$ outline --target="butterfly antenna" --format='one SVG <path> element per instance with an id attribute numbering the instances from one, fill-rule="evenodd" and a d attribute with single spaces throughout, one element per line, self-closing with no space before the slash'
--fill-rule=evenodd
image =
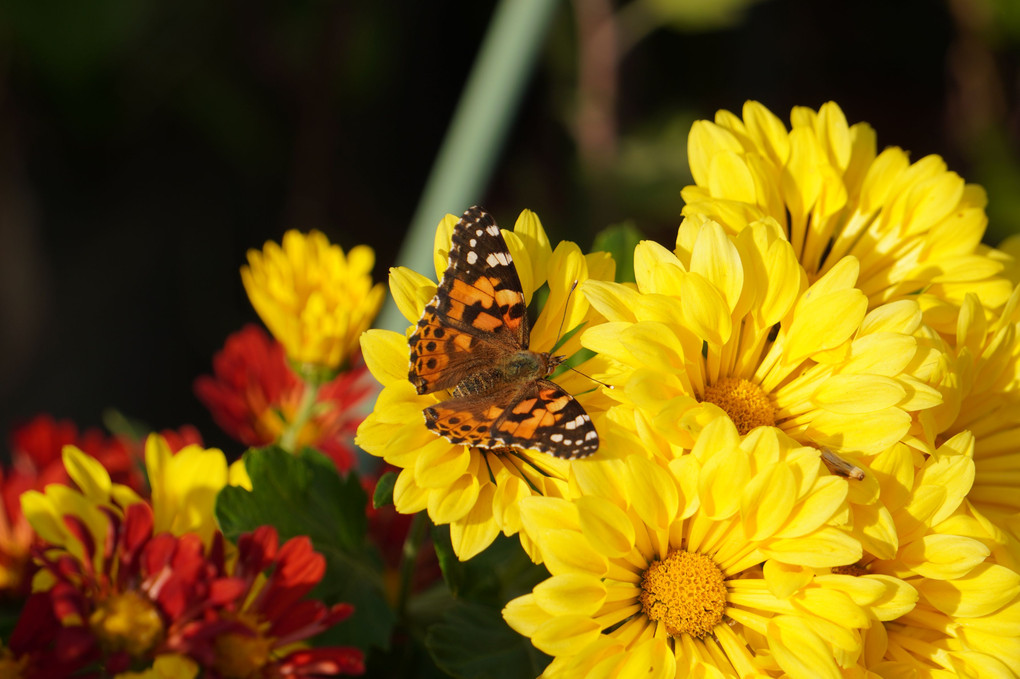
<path id="1" fill-rule="evenodd" d="M 559 328 L 557 332 L 557 337 L 559 338 L 554 346 L 554 350 L 565 340 L 562 335 L 569 304 L 570 297 L 578 286 L 579 281 L 575 278 L 568 292 L 564 307 L 564 311 Z M 613 390 L 614 387 L 592 377 L 578 370 L 572 366 L 566 365 L 567 368 L 588 379 L 598 384 Z M 578 326 L 578 329 L 582 326 Z"/>
<path id="2" fill-rule="evenodd" d="M 608 384 L 597 379 L 571 366 L 567 366 L 567 368 L 588 379 L 600 385 L 609 389 L 615 389 L 615 386 Z"/>
<path id="3" fill-rule="evenodd" d="M 569 301 L 571 296 L 578 285 L 578 280 L 575 278 L 568 292 L 564 305 L 564 310 L 558 330 L 556 335 L 558 344 L 561 337 L 565 323 L 566 316 L 569 308 Z"/>

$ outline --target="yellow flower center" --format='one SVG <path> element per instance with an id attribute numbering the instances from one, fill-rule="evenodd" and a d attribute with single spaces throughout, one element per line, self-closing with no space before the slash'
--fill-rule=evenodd
<path id="1" fill-rule="evenodd" d="M 259 671 L 269 662 L 272 645 L 272 641 L 255 632 L 250 635 L 235 633 L 221 634 L 214 643 L 216 656 L 213 666 L 221 676 L 233 679 L 243 679 L 248 677 L 257 676 Z"/>
<path id="2" fill-rule="evenodd" d="M 11 651 L 0 644 L 0 677 L 15 679 L 19 678 L 26 669 L 29 661 L 29 657 L 25 656 L 17 660 Z"/>
<path id="3" fill-rule="evenodd" d="M 141 657 L 145 655 L 162 640 L 164 632 L 163 624 L 158 611 L 151 601 L 137 592 L 128 591 L 103 600 L 89 618 L 89 626 L 102 646 L 109 651 L 125 651 L 133 657 Z"/>
<path id="4" fill-rule="evenodd" d="M 765 392 L 757 385 L 743 378 L 725 377 L 716 383 L 707 387 L 702 400 L 713 403 L 721 408 L 728 414 L 741 435 L 745 435 L 757 426 L 775 426 L 775 411 L 772 403 Z"/>
<path id="5" fill-rule="evenodd" d="M 653 562 L 642 576 L 640 600 L 645 614 L 651 620 L 663 622 L 668 633 L 674 637 L 686 634 L 696 638 L 702 638 L 709 634 L 722 620 L 726 606 L 726 591 L 723 575 L 719 568 L 707 556 L 680 550 L 669 553 L 666 559 Z"/>

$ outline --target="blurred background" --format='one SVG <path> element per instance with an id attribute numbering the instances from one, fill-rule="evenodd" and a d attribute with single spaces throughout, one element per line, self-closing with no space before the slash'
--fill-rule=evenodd
<path id="1" fill-rule="evenodd" d="M 376 248 L 379 281 L 394 263 L 470 70 L 493 18 L 494 4 L 475 0 L 412 2 L 361 0 L 242 1 L 4 0 L 0 2 L 0 433 L 41 411 L 96 427 L 109 407 L 158 429 L 194 423 L 209 443 L 236 454 L 241 448 L 221 434 L 191 390 L 229 334 L 256 320 L 237 275 L 247 252 L 289 229 L 319 229 L 346 248 L 365 242 Z M 509 227 L 523 207 L 536 210 L 554 241 L 569 237 L 587 248 L 600 229 L 629 220 L 649 236 L 670 244 L 680 217 L 680 188 L 689 183 L 685 142 L 691 121 L 756 98 L 787 122 L 791 106 L 838 102 L 850 122 L 867 121 L 878 131 L 879 147 L 901 145 L 916 159 L 935 152 L 953 169 L 989 190 L 990 244 L 1020 230 L 1020 3 L 1016 0 L 758 0 L 562 0 L 553 10 L 511 124 L 476 198 L 445 209 L 456 213 L 478 201 Z"/>

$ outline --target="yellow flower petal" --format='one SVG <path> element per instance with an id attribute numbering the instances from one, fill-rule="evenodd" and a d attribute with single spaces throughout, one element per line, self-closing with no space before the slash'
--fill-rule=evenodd
<path id="1" fill-rule="evenodd" d="M 644 640 L 629 650 L 626 659 L 617 676 L 621 679 L 667 679 L 677 676 L 676 661 L 675 656 L 670 650 L 665 639 L 657 637 Z"/>
<path id="2" fill-rule="evenodd" d="M 549 239 L 538 217 L 533 211 L 525 209 L 520 214 L 515 224 L 513 233 L 519 238 L 529 255 L 531 266 L 534 270 L 543 274 L 541 278 L 533 281 L 533 290 L 541 286 L 544 281 L 544 273 L 550 269 L 548 263 L 552 253 L 552 248 Z"/>
<path id="3" fill-rule="evenodd" d="M 415 484 L 413 470 L 405 469 L 399 473 L 395 482 L 393 493 L 394 506 L 399 513 L 406 514 L 413 514 L 426 509 L 430 495 L 429 491 L 421 488 Z"/>
<path id="4" fill-rule="evenodd" d="M 790 150 L 788 134 L 784 125 L 781 120 L 765 107 L 756 101 L 749 101 L 744 104 L 742 112 L 748 132 L 757 145 L 762 149 L 772 162 L 778 165 L 784 164 L 788 157 Z"/>
<path id="5" fill-rule="evenodd" d="M 906 389 L 899 383 L 889 378 L 875 375 L 844 374 L 829 377 L 812 396 L 816 403 L 831 411 L 846 414 L 865 414 L 889 408 L 902 402 L 907 397 Z"/>
<path id="6" fill-rule="evenodd" d="M 768 622 L 768 633 L 771 648 L 779 665 L 792 677 L 800 679 L 840 679 L 842 675 L 832 657 L 832 653 L 824 641 L 800 619 L 789 616 L 780 616 Z"/>
<path id="7" fill-rule="evenodd" d="M 429 495 L 428 507 L 429 515 L 436 524 L 450 523 L 466 516 L 475 506 L 478 501 L 482 486 L 474 475 L 465 473 L 451 483 L 442 491 L 432 490 Z M 491 503 L 488 514 L 491 516 Z"/>
<path id="8" fill-rule="evenodd" d="M 607 562 L 605 557 L 592 548 L 591 544 L 580 533 L 566 530 L 548 531 L 544 536 L 539 537 L 542 541 L 542 555 L 547 568 L 554 574 L 577 572 L 601 578 L 607 571 Z"/>
<path id="9" fill-rule="evenodd" d="M 689 163 L 692 175 L 698 185 L 708 186 L 711 160 L 717 153 L 728 151 L 738 153 L 742 151 L 742 145 L 732 133 L 720 126 L 707 121 L 699 120 L 692 125 L 689 135 L 688 148 Z"/>
<path id="10" fill-rule="evenodd" d="M 620 557 L 628 553 L 634 548 L 635 538 L 634 526 L 623 510 L 596 496 L 582 496 L 576 500 L 582 532 L 598 551 L 611 557 Z"/>
<path id="11" fill-rule="evenodd" d="M 470 455 L 467 448 L 463 446 L 454 445 L 444 439 L 437 438 L 417 451 L 414 461 L 416 483 L 423 488 L 436 489 L 453 486 L 466 472 L 470 463 Z"/>
<path id="12" fill-rule="evenodd" d="M 639 308 L 641 296 L 639 292 L 631 287 L 606 281 L 589 279 L 580 286 L 581 291 L 592 306 L 609 321 L 623 321 L 632 322 L 636 321 L 635 310 Z M 586 332 L 592 332 L 591 328 Z"/>
<path id="13" fill-rule="evenodd" d="M 112 484 L 109 474 L 99 461 L 72 445 L 63 447 L 62 456 L 64 466 L 68 474 L 86 497 L 97 502 L 109 502 Z"/>
<path id="14" fill-rule="evenodd" d="M 780 539 L 771 542 L 761 548 L 765 555 L 783 562 L 815 567 L 830 567 L 854 563 L 860 559 L 862 554 L 860 544 L 850 536 L 836 528 L 826 527 L 810 535 L 793 540 Z"/>
<path id="15" fill-rule="evenodd" d="M 565 614 L 548 620 L 534 631 L 531 638 L 536 648 L 553 655 L 568 654 L 576 653 L 597 639 L 600 633 L 600 627 L 597 622 L 586 616 L 574 614 Z"/>
<path id="16" fill-rule="evenodd" d="M 364 359 L 369 370 L 376 379 L 385 386 L 399 382 L 406 382 L 408 378 L 409 357 L 407 339 L 399 333 L 378 329 L 371 329 L 362 334 L 360 341 Z"/>
<path id="17" fill-rule="evenodd" d="M 905 546 L 898 555 L 899 562 L 919 575 L 940 580 L 949 580 L 962 577 L 984 561 L 990 554 L 989 548 L 977 540 L 951 535 L 941 535 L 933 534 L 924 537 Z"/>
<path id="18" fill-rule="evenodd" d="M 425 276 L 405 267 L 395 267 L 390 269 L 389 278 L 389 288 L 393 299 L 401 313 L 408 322 L 414 324 L 420 319 L 426 305 L 435 294 L 436 290 L 436 284 Z"/>
<path id="19" fill-rule="evenodd" d="M 939 610 L 949 615 L 965 618 L 987 615 L 997 610 L 1009 602 L 1016 599 L 1020 591 L 1020 575 L 1008 568 L 994 564 L 984 563 L 969 571 L 967 575 L 950 580 L 940 580 L 926 579 L 915 584 L 919 592 Z"/>
<path id="20" fill-rule="evenodd" d="M 812 570 L 803 566 L 786 564 L 772 560 L 767 560 L 763 566 L 763 575 L 770 592 L 777 598 L 786 599 L 812 581 L 814 574 Z"/>
<path id="21" fill-rule="evenodd" d="M 534 603 L 551 617 L 572 614 L 592 616 L 601 608 L 606 599 L 606 589 L 602 581 L 594 576 L 577 573 L 566 573 L 553 576 L 539 584 L 533 589 Z"/>
<path id="22" fill-rule="evenodd" d="M 537 604 L 534 594 L 529 594 L 518 597 L 508 602 L 502 611 L 502 615 L 510 627 L 522 635 L 530 637 L 540 626 L 549 620 L 550 615 Z"/>
<path id="23" fill-rule="evenodd" d="M 477 500 L 469 513 L 461 519 L 450 524 L 450 530 L 451 542 L 455 553 L 461 561 L 469 560 L 489 546 L 500 532 L 499 526 L 492 520 L 492 497 L 494 493 L 493 486 L 487 485 L 480 488 Z"/>
<path id="24" fill-rule="evenodd" d="M 145 447 L 146 465 L 152 491 L 152 500 L 155 532 L 168 531 L 178 536 L 188 533 L 198 533 L 207 545 L 217 529 L 214 510 L 217 495 L 227 484 L 228 475 L 226 459 L 222 451 L 215 449 L 205 449 L 196 445 L 187 446 L 174 454 L 161 436 L 153 434 L 147 438 Z"/>
<path id="25" fill-rule="evenodd" d="M 764 473 L 756 474 L 744 488 L 741 497 L 741 512 L 748 539 L 762 540 L 776 533 L 782 527 L 793 508 L 796 491 L 793 472 L 782 463 L 773 466 Z"/>
<path id="26" fill-rule="evenodd" d="M 459 219 L 456 215 L 446 214 L 440 221 L 437 227 L 433 251 L 436 280 L 440 280 L 448 265 L 449 250 L 452 238 L 453 230 Z"/>

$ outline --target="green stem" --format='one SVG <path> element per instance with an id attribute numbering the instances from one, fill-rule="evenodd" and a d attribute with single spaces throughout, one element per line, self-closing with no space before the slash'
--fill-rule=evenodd
<path id="1" fill-rule="evenodd" d="M 279 443 L 282 448 L 292 453 L 296 452 L 297 441 L 301 430 L 311 417 L 313 409 L 317 401 L 317 396 L 319 389 L 319 383 L 314 381 L 305 381 L 305 389 L 300 403 L 294 417 L 288 424 L 280 438 Z"/>
<path id="2" fill-rule="evenodd" d="M 523 96 L 524 90 L 559 0 L 501 0 L 496 8 L 442 145 L 429 176 L 396 263 L 429 275 L 433 269 L 433 248 L 436 226 L 446 213 L 460 214 L 469 206 L 479 201 L 488 183 L 505 137 Z M 377 327 L 403 332 L 407 325 L 392 299 L 388 299 L 377 321 Z"/>
<path id="3" fill-rule="evenodd" d="M 408 601 L 412 593 L 413 581 L 416 570 L 418 554 L 424 541 L 429 523 L 424 512 L 418 512 L 414 516 L 406 538 L 403 545 L 399 577 L 399 586 L 397 604 L 397 615 L 404 619 Z"/>

